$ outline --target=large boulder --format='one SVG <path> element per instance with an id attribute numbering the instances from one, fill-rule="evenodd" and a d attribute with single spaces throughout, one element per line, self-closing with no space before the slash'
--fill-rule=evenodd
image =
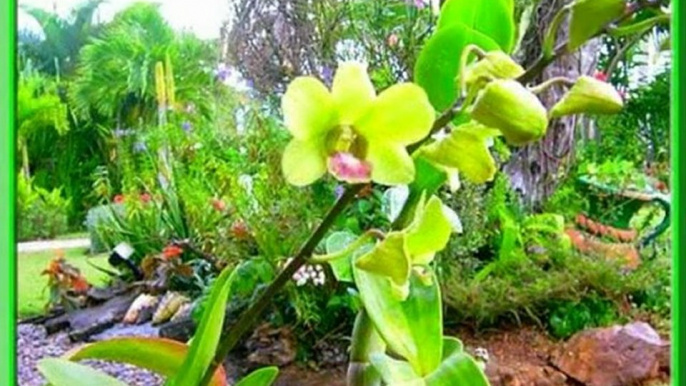
<path id="1" fill-rule="evenodd" d="M 669 356 L 670 344 L 662 340 L 656 331 L 648 324 L 641 322 L 636 322 L 621 326 L 615 326 L 604 328 L 589 329 L 578 333 L 568 340 L 553 356 L 553 363 L 558 369 L 574 379 L 588 386 L 625 386 L 638 384 L 659 377 L 661 372 L 669 371 Z"/>

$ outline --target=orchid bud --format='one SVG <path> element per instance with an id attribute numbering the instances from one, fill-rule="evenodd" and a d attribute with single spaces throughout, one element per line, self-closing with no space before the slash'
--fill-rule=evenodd
<path id="1" fill-rule="evenodd" d="M 514 79 L 524 74 L 525 70 L 508 55 L 501 51 L 492 51 L 485 54 L 484 58 L 464 69 L 467 89 L 469 89 L 481 79 L 485 78 L 492 79 Z"/>
<path id="2" fill-rule="evenodd" d="M 567 115 L 583 113 L 600 114 L 614 114 L 620 111 L 623 107 L 623 101 L 621 96 L 613 86 L 596 78 L 588 76 L 581 76 L 572 87 L 552 109 L 550 114 L 552 118 L 556 118 Z"/>
<path id="3" fill-rule="evenodd" d="M 471 117 L 483 125 L 500 130 L 509 144 L 517 146 L 523 145 L 545 136 L 548 124 L 547 111 L 538 98 L 524 86 L 515 80 L 496 80 L 489 83 L 480 93 L 470 111 Z"/>

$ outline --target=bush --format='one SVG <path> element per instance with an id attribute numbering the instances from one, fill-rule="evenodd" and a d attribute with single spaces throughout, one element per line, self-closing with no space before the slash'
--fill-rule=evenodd
<path id="1" fill-rule="evenodd" d="M 71 204 L 70 200 L 63 198 L 61 189 L 55 189 L 50 191 L 33 185 L 32 180 L 20 175 L 17 182 L 17 221 L 18 239 L 21 241 L 37 239 L 52 239 L 58 235 L 66 233 L 68 229 L 68 212 Z"/>
<path id="2" fill-rule="evenodd" d="M 121 213 L 123 209 L 121 205 L 112 204 L 110 205 L 103 205 L 92 208 L 88 211 L 84 225 L 85 225 L 88 232 L 91 243 L 90 250 L 92 254 L 102 253 L 108 250 L 109 246 L 102 239 L 99 229 L 106 227 L 111 215 L 113 211 L 117 211 Z"/>

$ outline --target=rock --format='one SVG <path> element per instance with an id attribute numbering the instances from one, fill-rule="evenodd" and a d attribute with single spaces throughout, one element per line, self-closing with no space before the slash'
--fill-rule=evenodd
<path id="1" fill-rule="evenodd" d="M 294 362 L 296 355 L 296 346 L 291 331 L 286 328 L 274 328 L 266 323 L 258 327 L 250 338 L 246 342 L 245 347 L 250 353 L 247 359 L 250 363 L 264 366 L 267 365 L 284 366 Z"/>
<path id="2" fill-rule="evenodd" d="M 124 317 L 123 323 L 128 324 L 139 324 L 144 323 L 151 319 L 156 308 L 159 302 L 159 298 L 148 294 L 142 294 L 136 298 L 129 308 Z"/>
<path id="3" fill-rule="evenodd" d="M 134 292 L 126 295 L 121 295 L 113 298 L 100 305 L 94 307 L 73 311 L 58 317 L 46 321 L 44 325 L 48 334 L 52 334 L 64 329 L 70 329 L 69 336 L 74 342 L 87 340 L 90 336 L 101 332 L 111 327 L 122 319 L 138 293 Z"/>
<path id="4" fill-rule="evenodd" d="M 553 355 L 553 363 L 558 369 L 574 379 L 588 386 L 626 386 L 636 384 L 659 377 L 661 368 L 668 365 L 670 345 L 662 340 L 655 330 L 648 324 L 641 322 L 634 322 L 624 326 L 590 329 L 576 334 Z"/>
<path id="5" fill-rule="evenodd" d="M 174 340 L 185 343 L 192 337 L 197 327 L 191 317 L 186 318 L 164 324 L 160 326 L 159 332 L 159 336 L 165 338 Z"/>
<path id="6" fill-rule="evenodd" d="M 98 341 L 121 337 L 159 337 L 159 328 L 154 327 L 149 323 L 138 325 L 132 325 L 121 323 L 119 323 L 101 333 L 91 336 L 88 340 L 94 341 Z"/>

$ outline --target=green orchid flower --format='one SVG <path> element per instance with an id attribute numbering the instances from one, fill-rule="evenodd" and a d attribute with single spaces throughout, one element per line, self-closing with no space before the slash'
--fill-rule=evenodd
<path id="1" fill-rule="evenodd" d="M 290 83 L 282 100 L 282 108 L 286 127 L 294 137 L 283 153 L 282 167 L 286 180 L 295 186 L 307 186 L 323 176 L 327 170 L 337 179 L 351 183 L 373 182 L 389 186 L 411 183 L 414 179 L 415 173 L 414 164 L 405 147 L 421 140 L 429 134 L 435 117 L 435 113 L 423 89 L 411 82 L 394 85 L 377 95 L 367 73 L 365 65 L 355 62 L 341 63 L 335 74 L 331 92 L 316 78 L 308 76 L 298 77 Z"/>
<path id="2" fill-rule="evenodd" d="M 408 227 L 400 231 L 391 232 L 369 252 L 359 257 L 355 262 L 357 268 L 389 278 L 399 298 L 404 299 L 409 295 L 409 283 L 412 270 L 416 268 L 419 273 L 434 260 L 435 254 L 445 248 L 453 231 L 453 225 L 446 215 L 444 207 L 440 199 L 433 195 L 427 202 L 424 197 L 420 201 L 415 212 L 414 218 Z"/>
<path id="3" fill-rule="evenodd" d="M 456 178 L 457 172 L 461 173 L 471 182 L 477 184 L 484 183 L 493 179 L 497 170 L 496 164 L 489 150 L 495 137 L 502 135 L 500 131 L 486 127 L 474 121 L 470 121 L 452 129 L 448 135 L 421 149 L 421 154 L 435 165 L 443 170 L 447 175 L 449 183 L 454 184 L 451 180 Z"/>

